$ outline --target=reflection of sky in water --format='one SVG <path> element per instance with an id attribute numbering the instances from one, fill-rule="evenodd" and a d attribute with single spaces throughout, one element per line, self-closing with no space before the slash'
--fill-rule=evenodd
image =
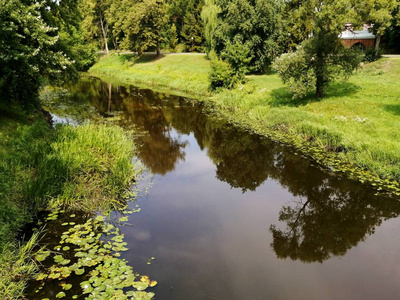
<path id="1" fill-rule="evenodd" d="M 241 189 L 232 188 L 226 183 L 216 180 L 215 176 L 216 168 L 205 152 L 199 149 L 193 135 L 180 137 L 188 142 L 185 159 L 177 164 L 175 170 L 164 176 L 155 175 L 148 198 L 139 202 L 143 212 L 131 216 L 134 227 L 122 227 L 132 251 L 124 255 L 141 273 L 150 275 L 160 283 L 155 290 L 158 299 L 379 299 L 389 299 L 394 294 L 400 292 L 398 282 L 400 275 L 400 268 L 395 267 L 393 260 L 397 261 L 397 252 L 400 248 L 400 240 L 390 239 L 391 234 L 397 236 L 400 223 L 398 219 L 392 220 L 377 228 L 377 233 L 367 238 L 367 241 L 352 249 L 343 257 L 333 258 L 323 263 L 305 264 L 297 261 L 277 259 L 276 255 L 270 246 L 272 237 L 268 227 L 272 224 L 279 224 L 278 217 L 281 208 L 296 199 L 275 180 L 268 180 L 254 192 L 242 193 Z M 157 259 L 150 265 L 145 264 L 152 255 Z M 381 255 L 383 249 L 387 249 L 384 256 Z M 388 256 L 392 258 L 392 264 L 387 260 Z"/>
<path id="2" fill-rule="evenodd" d="M 68 124 L 73 126 L 77 126 L 79 125 L 78 122 L 71 118 L 67 117 L 61 117 L 53 113 L 50 113 L 54 125 L 59 124 Z"/>
<path id="3" fill-rule="evenodd" d="M 215 123 L 177 97 L 161 95 L 145 90 L 118 88 L 94 80 L 95 89 L 87 79 L 84 85 L 85 96 L 101 115 L 122 111 L 121 125 L 135 125 L 150 133 L 143 138 L 140 157 L 155 174 L 148 194 L 141 197 L 139 201 L 141 212 L 133 214 L 129 222 L 133 225 L 121 227 L 131 250 L 123 254 L 141 274 L 147 274 L 160 283 L 154 290 L 158 299 L 219 299 L 392 299 L 400 296 L 399 237 L 400 219 L 395 217 L 400 213 L 399 204 L 374 197 L 373 192 L 366 187 L 339 177 L 333 177 L 311 166 L 309 161 L 293 155 L 291 150 L 224 124 Z M 298 221 L 297 232 L 303 239 L 296 240 L 295 251 L 284 252 L 289 243 L 277 245 L 282 256 L 294 258 L 279 259 L 271 244 L 275 241 L 270 230 L 271 224 L 292 238 L 288 223 Z M 283 221 L 278 219 L 283 212 L 291 212 L 292 216 Z M 150 265 L 145 264 L 152 255 L 157 259 Z M 59 118 L 60 122 L 73 121 L 66 118 Z M 308 203 L 303 212 L 301 203 Z M 319 261 L 323 262 L 305 263 L 301 261 Z"/>

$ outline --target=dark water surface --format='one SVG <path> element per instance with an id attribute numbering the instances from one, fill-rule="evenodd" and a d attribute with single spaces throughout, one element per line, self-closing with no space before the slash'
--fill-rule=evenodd
<path id="1" fill-rule="evenodd" d="M 251 134 L 205 114 L 202 107 L 194 101 L 131 87 L 113 86 L 96 79 L 84 79 L 77 85 L 69 88 L 69 93 L 57 93 L 63 106 L 52 104 L 54 98 L 48 97 L 46 101 L 59 120 L 78 122 L 98 114 L 128 128 L 133 125 L 144 134 L 137 139 L 140 146 L 139 157 L 154 175 L 149 193 L 138 201 L 142 211 L 130 217 L 131 226 L 121 227 L 130 250 L 123 255 L 140 274 L 146 274 L 159 283 L 153 290 L 157 299 L 394 299 L 400 299 L 400 202 L 376 196 L 369 187 L 322 171 L 309 160 L 296 155 L 293 150 L 256 135 Z M 151 256 L 156 258 L 151 264 L 146 264 Z"/>

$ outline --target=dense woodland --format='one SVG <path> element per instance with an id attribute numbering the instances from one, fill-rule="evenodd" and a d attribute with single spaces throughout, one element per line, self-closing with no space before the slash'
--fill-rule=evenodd
<path id="1" fill-rule="evenodd" d="M 37 106 L 38 91 L 44 80 L 52 82 L 77 79 L 79 71 L 87 70 L 96 60 L 95 50 L 114 51 L 133 51 L 140 55 L 147 51 L 186 52 L 206 52 L 213 62 L 210 76 L 211 89 L 232 87 L 250 72 L 265 72 L 282 53 L 290 52 L 276 61 L 274 67 L 281 75 L 284 82 L 290 82 L 295 96 L 303 96 L 310 88 L 315 90 L 317 98 L 324 95 L 324 86 L 337 75 L 347 76 L 360 63 L 356 56 L 341 45 L 338 37 L 345 23 L 351 21 L 356 29 L 364 23 L 374 24 L 373 30 L 377 37 L 376 49 L 369 53 L 370 60 L 379 54 L 381 39 L 388 49 L 397 50 L 400 34 L 399 0 L 351 1 L 322 1 L 238 0 L 133 0 L 76 0 L 44 1 L 22 0 L 0 0 L 0 41 L 2 50 L 0 54 L 0 96 L 3 102 L 18 102 L 26 108 Z"/>

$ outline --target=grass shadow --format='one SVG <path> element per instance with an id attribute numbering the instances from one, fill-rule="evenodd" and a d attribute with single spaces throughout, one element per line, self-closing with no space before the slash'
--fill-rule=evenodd
<path id="1" fill-rule="evenodd" d="M 154 62 L 163 58 L 166 56 L 162 54 L 157 56 L 157 54 L 153 53 L 147 53 L 135 58 L 135 63 L 138 64 L 142 64 Z"/>
<path id="2" fill-rule="evenodd" d="M 355 84 L 348 82 L 332 82 L 326 89 L 326 98 L 332 98 L 343 97 L 353 95 L 357 93 L 361 88 L 361 87 Z"/>
<path id="3" fill-rule="evenodd" d="M 396 105 L 385 105 L 383 106 L 385 110 L 395 115 L 400 116 L 400 104 Z"/>
<path id="4" fill-rule="evenodd" d="M 293 96 L 292 94 L 288 89 L 287 87 L 280 87 L 282 88 L 278 88 L 271 91 L 271 98 L 270 103 L 269 101 L 270 106 L 275 107 L 284 106 L 295 107 L 302 106 L 312 102 L 318 102 L 322 100 L 323 99 L 317 98 L 311 93 L 307 94 L 305 97 L 301 98 L 294 98 L 293 100 Z"/>
<path id="5" fill-rule="evenodd" d="M 293 95 L 288 89 L 287 87 L 282 87 L 271 91 L 271 98 L 270 105 L 274 107 L 285 106 L 293 107 L 297 107 L 306 105 L 310 103 L 323 101 L 324 99 L 331 98 L 342 97 L 346 96 L 353 95 L 360 89 L 360 87 L 351 83 L 345 82 L 336 82 L 330 84 L 326 89 L 326 93 L 324 98 L 316 98 L 314 93 L 308 93 L 305 97 L 297 99 L 293 99 Z"/>

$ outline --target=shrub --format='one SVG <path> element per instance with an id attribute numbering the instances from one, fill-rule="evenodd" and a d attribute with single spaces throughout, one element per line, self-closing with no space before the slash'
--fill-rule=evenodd
<path id="1" fill-rule="evenodd" d="M 316 79 L 315 74 L 313 69 L 309 67 L 307 60 L 307 56 L 305 52 L 303 47 L 299 47 L 296 52 L 292 52 L 284 54 L 275 60 L 273 65 L 273 69 L 277 71 L 283 82 L 288 84 L 288 88 L 291 93 L 293 93 L 293 98 L 300 98 L 304 97 L 307 93 L 311 92 L 315 89 Z"/>
<path id="2" fill-rule="evenodd" d="M 239 78 L 229 63 L 218 58 L 213 60 L 212 60 L 210 65 L 211 67 L 209 78 L 210 78 L 210 89 L 215 90 L 219 88 L 226 88 L 231 89 L 239 80 Z"/>
<path id="3" fill-rule="evenodd" d="M 382 57 L 382 53 L 380 50 L 376 55 L 376 52 L 374 48 L 370 48 L 366 50 L 365 53 L 363 60 L 365 62 L 372 62 L 377 60 Z"/>

